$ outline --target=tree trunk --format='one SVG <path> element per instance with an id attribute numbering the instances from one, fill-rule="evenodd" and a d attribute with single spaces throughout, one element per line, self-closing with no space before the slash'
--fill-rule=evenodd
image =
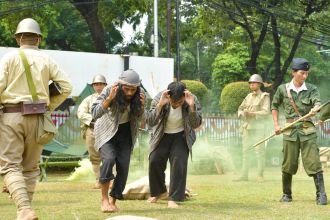
<path id="1" fill-rule="evenodd" d="M 250 59 L 248 62 L 248 70 L 251 74 L 258 74 L 257 65 L 257 61 L 260 54 L 260 50 L 266 36 L 267 32 L 268 25 L 269 21 L 269 17 L 267 17 L 265 21 L 263 23 L 262 28 L 260 32 L 258 40 L 255 42 L 253 42 L 253 39 L 249 39 L 251 40 L 251 46 L 252 50 L 251 52 Z"/>
<path id="2" fill-rule="evenodd" d="M 272 63 L 274 64 L 275 72 L 275 82 L 272 87 L 273 88 L 271 96 L 273 94 L 274 94 L 278 86 L 281 84 L 284 78 L 284 74 L 281 70 L 281 46 L 279 33 L 277 27 L 277 20 L 274 14 L 271 17 L 271 21 L 272 33 L 274 45 L 274 57 Z M 280 84 L 276 84 L 276 82 L 279 82 Z"/>
<path id="3" fill-rule="evenodd" d="M 84 18 L 85 19 L 90 31 L 95 47 L 95 52 L 103 53 L 107 53 L 107 50 L 105 42 L 105 34 L 103 26 L 98 17 L 98 0 L 83 0 L 85 1 L 79 0 L 72 0 L 71 2 L 77 9 Z"/>

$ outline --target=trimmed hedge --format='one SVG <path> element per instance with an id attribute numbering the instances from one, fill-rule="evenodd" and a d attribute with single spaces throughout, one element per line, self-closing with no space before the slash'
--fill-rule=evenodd
<path id="1" fill-rule="evenodd" d="M 206 98 L 208 93 L 208 89 L 207 88 L 202 82 L 194 80 L 182 80 L 181 82 L 185 84 L 188 90 L 194 94 L 195 95 L 196 95 L 200 102 L 203 102 Z"/>
<path id="2" fill-rule="evenodd" d="M 224 88 L 223 88 L 220 99 L 220 105 L 221 111 L 225 114 L 231 115 L 232 114 L 236 114 L 239 106 L 250 91 L 248 82 L 235 82 L 227 84 Z"/>

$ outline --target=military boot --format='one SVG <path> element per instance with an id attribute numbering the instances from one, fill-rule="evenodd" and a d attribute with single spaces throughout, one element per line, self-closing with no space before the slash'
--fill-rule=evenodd
<path id="1" fill-rule="evenodd" d="M 324 183 L 323 174 L 324 173 L 320 172 L 313 175 L 313 176 L 316 189 L 316 204 L 319 205 L 326 205 L 327 203 L 327 196 L 325 190 Z"/>
<path id="2" fill-rule="evenodd" d="M 291 202 L 292 200 L 292 193 L 291 189 L 292 183 L 292 175 L 284 172 L 282 172 L 282 180 L 283 194 L 282 199 L 281 197 L 280 202 Z"/>

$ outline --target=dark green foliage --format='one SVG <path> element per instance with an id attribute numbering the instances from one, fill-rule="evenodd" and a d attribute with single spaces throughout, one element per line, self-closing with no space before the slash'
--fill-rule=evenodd
<path id="1" fill-rule="evenodd" d="M 248 83 L 246 82 L 232 82 L 234 83 L 227 84 L 222 91 L 220 101 L 220 107 L 223 113 L 228 114 L 236 114 L 237 111 L 239 106 L 242 102 L 248 93 L 250 92 Z"/>
<path id="2" fill-rule="evenodd" d="M 198 97 L 199 101 L 202 102 L 207 98 L 208 90 L 207 88 L 202 82 L 194 80 L 184 80 L 180 81 L 183 82 L 186 86 L 188 90 Z"/>

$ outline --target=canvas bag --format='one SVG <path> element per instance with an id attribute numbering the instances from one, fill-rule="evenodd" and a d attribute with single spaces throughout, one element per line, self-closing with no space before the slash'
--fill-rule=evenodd
<path id="1" fill-rule="evenodd" d="M 44 113 L 38 117 L 38 128 L 36 133 L 36 137 L 37 143 L 43 145 L 48 143 L 48 142 L 54 138 L 55 134 L 57 131 L 57 129 L 53 122 L 51 118 L 51 114 L 50 112 L 46 112 Z M 19 49 L 19 53 L 23 63 L 25 70 L 29 88 L 33 101 L 37 101 L 39 100 L 37 94 L 36 95 L 36 90 L 31 74 L 30 66 L 27 61 L 26 55 L 24 54 L 23 50 Z"/>

